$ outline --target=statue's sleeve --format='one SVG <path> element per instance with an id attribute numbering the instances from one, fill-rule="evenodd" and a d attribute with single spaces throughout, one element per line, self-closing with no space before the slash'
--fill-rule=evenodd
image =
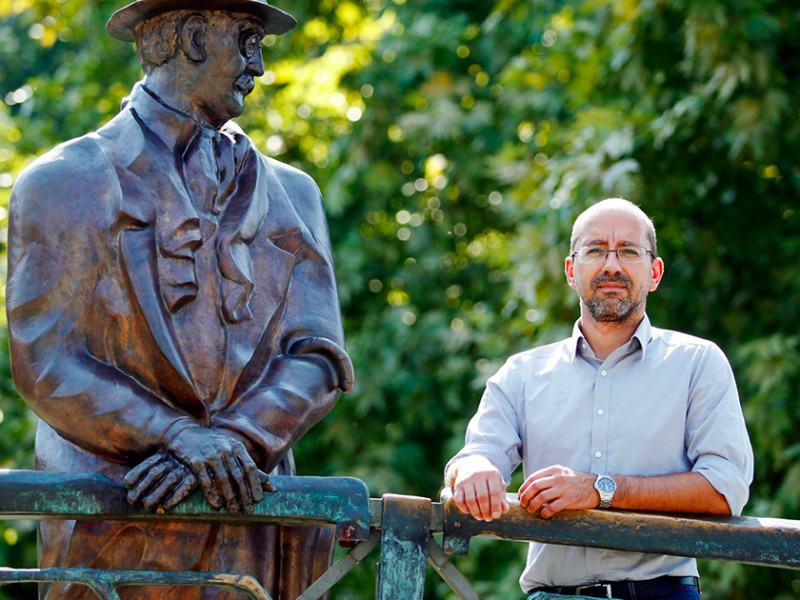
<path id="1" fill-rule="evenodd" d="M 283 207 L 279 201 L 271 203 L 266 220 L 282 218 L 276 211 L 291 211 L 302 224 L 298 229 L 287 228 L 285 237 L 272 238 L 272 242 L 294 255 L 295 259 L 288 288 L 282 302 L 281 318 L 269 335 L 275 342 L 276 353 L 268 362 L 258 384 L 233 401 L 230 407 L 212 417 L 213 426 L 231 430 L 244 440 L 259 465 L 270 471 L 297 441 L 332 408 L 342 392 L 353 388 L 353 367 L 344 347 L 342 324 L 329 237 L 320 193 L 315 183 L 303 173 L 293 173 L 293 179 L 282 180 L 291 205 Z"/>
<path id="2" fill-rule="evenodd" d="M 66 439 L 106 459 L 121 462 L 133 462 L 154 451 L 171 432 L 171 428 L 189 419 L 156 397 L 108 361 L 91 353 L 89 341 L 91 327 L 102 327 L 92 307 L 99 283 L 104 280 L 114 258 L 110 240 L 114 208 L 119 190 L 115 173 L 94 141 L 84 138 L 60 147 L 36 161 L 21 174 L 12 191 L 8 251 L 7 307 L 13 378 L 20 393 L 36 413 Z"/>

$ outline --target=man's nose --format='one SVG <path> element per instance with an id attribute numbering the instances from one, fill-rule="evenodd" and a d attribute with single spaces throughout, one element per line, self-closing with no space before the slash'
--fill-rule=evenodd
<path id="1" fill-rule="evenodd" d="M 603 272 L 610 272 L 614 273 L 619 272 L 623 269 L 616 251 L 608 251 L 605 260 L 603 264 Z"/>
<path id="2" fill-rule="evenodd" d="M 247 66 L 248 71 L 256 77 L 262 76 L 265 72 L 263 58 L 261 50 L 259 48 L 248 61 Z"/>

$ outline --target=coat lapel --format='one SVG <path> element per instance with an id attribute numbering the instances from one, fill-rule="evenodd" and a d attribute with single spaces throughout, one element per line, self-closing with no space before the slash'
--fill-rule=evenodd
<path id="1" fill-rule="evenodd" d="M 251 153 L 243 168 L 250 171 L 240 174 L 240 187 L 233 195 L 228 210 L 236 210 L 238 194 L 243 193 L 248 196 L 250 223 L 238 228 L 244 235 L 237 239 L 238 247 L 232 248 L 239 253 L 238 260 L 242 265 L 246 264 L 246 271 L 251 277 L 253 287 L 249 299 L 250 319 L 229 323 L 224 378 L 219 405 L 224 406 L 261 375 L 266 365 L 279 347 L 278 328 L 296 257 L 293 253 L 282 248 L 271 238 L 275 224 L 283 221 L 283 207 L 288 200 L 282 186 L 254 148 Z M 295 221 L 291 228 L 296 230 L 299 224 Z"/>
<path id="2" fill-rule="evenodd" d="M 117 225 L 122 269 L 129 283 L 144 320 L 155 344 L 149 362 L 159 370 L 156 380 L 170 396 L 169 400 L 202 422 L 208 422 L 208 413 L 190 377 L 188 368 L 177 344 L 162 293 L 159 288 L 158 248 L 154 224 L 157 218 L 157 198 L 164 202 L 174 199 L 179 206 L 188 202 L 183 191 L 172 154 L 168 152 L 165 146 L 153 143 L 130 112 L 125 112 L 100 131 L 101 139 L 114 139 L 114 143 L 103 143 L 109 156 L 115 165 L 121 188 L 119 214 Z M 119 140 L 126 140 L 128 144 L 121 144 Z"/>

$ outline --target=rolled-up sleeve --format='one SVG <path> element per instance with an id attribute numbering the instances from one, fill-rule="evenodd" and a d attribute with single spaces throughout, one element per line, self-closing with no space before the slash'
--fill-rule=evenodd
<path id="1" fill-rule="evenodd" d="M 749 497 L 749 486 L 753 478 L 753 453 L 746 427 L 732 370 L 723 352 L 713 343 L 705 347 L 693 375 L 688 406 L 686 429 L 686 441 L 687 457 L 692 464 L 692 470 L 704 476 L 718 492 L 725 497 L 733 515 L 740 514 Z"/>

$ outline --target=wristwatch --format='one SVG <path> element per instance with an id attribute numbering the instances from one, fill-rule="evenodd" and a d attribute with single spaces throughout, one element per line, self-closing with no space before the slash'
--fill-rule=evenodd
<path id="1" fill-rule="evenodd" d="M 613 478 L 608 475 L 598 475 L 594 483 L 594 489 L 598 491 L 600 498 L 599 508 L 610 508 L 614 494 L 617 489 L 617 485 Z"/>

